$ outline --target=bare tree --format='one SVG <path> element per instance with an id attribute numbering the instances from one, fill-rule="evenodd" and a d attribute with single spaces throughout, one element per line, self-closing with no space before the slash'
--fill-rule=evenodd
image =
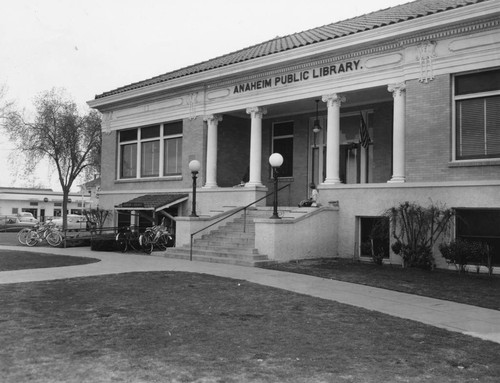
<path id="1" fill-rule="evenodd" d="M 25 167 L 28 172 L 33 172 L 40 160 L 48 158 L 57 170 L 58 177 L 63 193 L 63 231 L 67 226 L 67 206 L 69 192 L 76 178 L 85 171 L 100 166 L 96 161 L 100 154 L 101 146 L 101 118 L 99 112 L 92 110 L 85 114 L 81 115 L 75 102 L 66 96 L 64 90 L 58 89 L 54 89 L 41 93 L 34 101 L 35 112 L 33 121 L 26 121 L 22 113 L 11 109 L 6 115 L 4 126 L 10 139 L 14 144 L 19 152 L 23 154 L 26 160 Z"/>
<path id="2" fill-rule="evenodd" d="M 0 84 L 0 120 L 5 120 L 6 116 L 11 109 L 14 105 L 14 102 L 11 100 L 7 100 L 7 86 L 4 84 Z"/>

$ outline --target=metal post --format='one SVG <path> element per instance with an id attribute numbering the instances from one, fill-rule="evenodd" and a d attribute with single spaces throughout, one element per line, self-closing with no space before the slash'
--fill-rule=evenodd
<path id="1" fill-rule="evenodd" d="M 246 233 L 246 220 L 247 214 L 247 210 L 245 207 L 244 212 L 244 225 L 243 232 Z"/>
<path id="2" fill-rule="evenodd" d="M 190 261 L 192 261 L 193 251 L 193 240 L 194 234 L 191 234 L 190 239 Z"/>
<path id="3" fill-rule="evenodd" d="M 273 215 L 269 218 L 274 219 L 279 219 L 277 207 L 278 207 L 278 173 L 277 168 L 273 168 L 274 188 L 274 196 L 273 211 Z"/>
<path id="4" fill-rule="evenodd" d="M 196 181 L 198 172 L 196 171 L 192 171 L 193 186 L 192 187 L 193 191 L 192 204 L 192 211 L 190 216 L 193 217 L 198 217 L 198 215 L 196 213 Z"/>

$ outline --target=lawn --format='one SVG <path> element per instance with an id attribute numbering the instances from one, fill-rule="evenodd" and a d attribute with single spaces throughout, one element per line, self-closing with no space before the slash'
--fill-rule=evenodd
<path id="1" fill-rule="evenodd" d="M 26 269 L 46 268 L 51 267 L 72 266 L 99 262 L 98 259 L 82 257 L 65 256 L 40 253 L 34 253 L 22 251 L 0 250 L 0 271 L 4 271 Z"/>
<path id="2" fill-rule="evenodd" d="M 408 293 L 452 301 L 491 309 L 500 310 L 500 275 L 489 276 L 485 274 L 468 273 L 460 274 L 458 272 L 438 269 L 431 271 L 414 268 L 402 268 L 396 265 L 377 265 L 373 263 L 366 263 L 344 259 L 336 258 L 334 259 L 314 259 L 295 262 L 282 263 L 267 267 L 272 269 L 309 275 L 393 290 Z"/>
<path id="3" fill-rule="evenodd" d="M 212 276 L 177 272 L 154 272 L 115 275 L 7 285 L 0 285 L 0 377 L 2 383 L 21 382 L 106 382 L 115 381 L 138 382 L 458 382 L 497 382 L 500 375 L 500 345 L 415 322 L 337 303 L 251 283 Z"/>

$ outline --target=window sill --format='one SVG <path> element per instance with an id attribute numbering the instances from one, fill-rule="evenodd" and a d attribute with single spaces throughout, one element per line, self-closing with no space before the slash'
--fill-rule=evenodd
<path id="1" fill-rule="evenodd" d="M 135 178 L 119 179 L 115 180 L 115 183 L 139 183 L 148 182 L 169 181 L 180 181 L 184 178 L 183 177 L 179 175 L 180 176 L 169 176 L 161 177 L 139 178 Z"/>
<path id="2" fill-rule="evenodd" d="M 453 161 L 448 163 L 448 167 L 452 168 L 461 167 L 468 167 L 489 166 L 496 166 L 500 165 L 500 159 L 479 159 L 475 160 L 459 160 Z"/>

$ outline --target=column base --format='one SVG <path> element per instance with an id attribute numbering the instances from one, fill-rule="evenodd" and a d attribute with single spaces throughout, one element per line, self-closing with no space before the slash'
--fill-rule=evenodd
<path id="1" fill-rule="evenodd" d="M 342 183 L 340 179 L 341 178 L 329 178 L 331 179 L 326 178 L 322 184 L 340 184 Z"/>
<path id="2" fill-rule="evenodd" d="M 204 189 L 209 188 L 216 188 L 219 186 L 215 183 L 206 183 L 203 187 Z"/>
<path id="3" fill-rule="evenodd" d="M 261 183 L 257 182 L 250 182 L 250 181 L 246 183 L 244 187 L 249 188 L 262 188 L 266 187 Z"/>
<path id="4" fill-rule="evenodd" d="M 404 183 L 406 182 L 406 178 L 403 176 L 394 176 L 390 179 L 392 180 L 387 181 L 387 183 Z"/>

